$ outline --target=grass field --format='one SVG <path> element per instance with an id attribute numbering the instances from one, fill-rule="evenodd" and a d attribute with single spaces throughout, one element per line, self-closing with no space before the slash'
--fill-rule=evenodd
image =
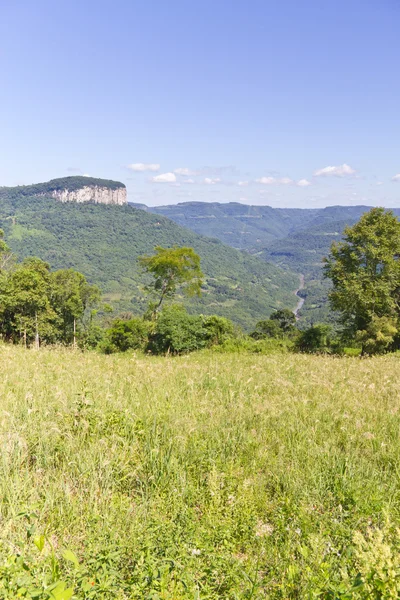
<path id="1" fill-rule="evenodd" d="M 43 350 L 37 352 L 1 345 L 0 420 L 1 457 L 0 598 L 123 599 L 399 598 L 400 428 L 400 359 L 395 355 L 372 359 L 317 357 L 298 355 L 195 354 L 178 358 L 159 358 Z"/>

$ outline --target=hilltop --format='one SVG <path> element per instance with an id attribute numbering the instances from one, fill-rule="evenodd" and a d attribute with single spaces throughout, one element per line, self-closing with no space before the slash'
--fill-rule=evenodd
<path id="1" fill-rule="evenodd" d="M 116 311 L 130 311 L 137 314 L 145 308 L 148 300 L 142 288 L 145 282 L 137 260 L 139 255 L 151 253 L 155 245 L 165 246 L 182 245 L 192 246 L 201 257 L 206 280 L 202 297 L 184 301 L 191 312 L 226 316 L 247 329 L 252 328 L 257 320 L 267 317 L 275 308 L 296 306 L 294 291 L 298 286 L 298 277 L 294 274 L 225 245 L 218 240 L 204 237 L 180 226 L 165 217 L 151 214 L 128 205 L 118 206 L 89 203 L 57 202 L 52 196 L 54 182 L 35 186 L 0 189 L 0 224 L 12 249 L 20 258 L 35 255 L 47 261 L 55 269 L 72 267 L 83 273 L 91 283 L 99 285 L 106 301 L 110 302 Z M 72 178 L 72 183 L 78 185 L 83 178 Z M 96 185 L 103 186 L 104 180 L 96 180 Z M 115 181 L 108 185 L 123 186 Z"/>
<path id="2" fill-rule="evenodd" d="M 50 196 L 62 202 L 90 202 L 106 204 L 113 204 L 122 205 L 127 203 L 125 185 L 121 182 L 83 176 L 72 176 L 51 180 L 47 182 L 23 186 L 11 187 L 0 187 L 0 200 L 14 198 L 40 196 Z"/>

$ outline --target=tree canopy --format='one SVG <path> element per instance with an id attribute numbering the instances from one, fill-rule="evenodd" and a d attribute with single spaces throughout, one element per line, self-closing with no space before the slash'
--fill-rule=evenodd
<path id="1" fill-rule="evenodd" d="M 200 267 L 200 257 L 191 247 L 182 247 L 164 248 L 160 246 L 156 246 L 154 256 L 143 256 L 139 257 L 139 261 L 144 271 L 152 275 L 154 280 L 153 283 L 149 288 L 157 295 L 158 299 L 156 303 L 153 307 L 154 311 L 158 310 L 166 298 L 171 297 L 176 293 L 179 287 L 187 296 L 201 295 L 201 287 L 204 277 Z"/>
<path id="2" fill-rule="evenodd" d="M 331 308 L 340 313 L 342 323 L 348 333 L 354 336 L 357 332 L 366 331 L 371 332 L 371 325 L 375 319 L 387 318 L 397 323 L 400 312 L 400 222 L 392 212 L 381 208 L 375 208 L 364 214 L 354 226 L 346 228 L 343 241 L 332 245 L 329 256 L 325 260 L 325 276 L 332 280 L 333 288 L 329 295 Z M 393 326 L 390 331 L 393 335 Z"/>

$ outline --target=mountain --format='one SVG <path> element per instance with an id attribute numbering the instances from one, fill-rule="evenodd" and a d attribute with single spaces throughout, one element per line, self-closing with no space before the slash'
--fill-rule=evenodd
<path id="1" fill-rule="evenodd" d="M 300 209 L 277 209 L 267 206 L 250 206 L 237 203 L 221 203 L 188 202 L 173 205 L 154 207 L 148 207 L 142 204 L 133 204 L 135 207 L 168 217 L 180 225 L 188 228 L 202 235 L 216 237 L 224 243 L 236 248 L 253 252 L 263 248 L 271 241 L 288 235 L 294 227 L 302 225 L 307 226 L 314 216 L 314 211 L 307 211 Z"/>
<path id="2" fill-rule="evenodd" d="M 237 203 L 224 203 L 187 202 L 174 205 L 148 207 L 142 204 L 132 205 L 147 211 L 165 216 L 173 220 L 180 225 L 188 228 L 202 235 L 212 236 L 235 248 L 244 249 L 252 253 L 256 253 L 265 248 L 271 243 L 278 239 L 289 237 L 296 232 L 306 230 L 317 225 L 336 221 L 344 221 L 350 224 L 355 222 L 371 207 L 365 206 L 335 206 L 319 209 L 297 209 L 273 208 L 269 206 L 254 206 Z"/>
<path id="3" fill-rule="evenodd" d="M 124 184 L 120 182 L 110 180 L 106 180 L 83 176 L 71 176 L 69 177 L 55 179 L 48 182 L 11 188 L 3 187 L 0 188 L 0 200 L 3 198 L 40 196 L 50 196 L 62 202 L 91 202 L 105 204 L 110 204 L 123 205 L 127 203 L 127 197 L 126 188 Z"/>
<path id="4" fill-rule="evenodd" d="M 118 206 L 91 202 L 79 203 L 75 201 L 59 202 L 52 195 L 55 190 L 68 189 L 75 192 L 91 183 L 87 178 L 71 178 L 67 178 L 70 188 L 55 182 L 14 188 L 0 188 L 0 224 L 12 249 L 20 258 L 35 255 L 47 261 L 54 268 L 72 267 L 84 273 L 90 282 L 98 284 L 104 293 L 104 299 L 112 304 L 116 311 L 130 311 L 137 314 L 145 308 L 148 299 L 143 291 L 144 279 L 137 261 L 138 256 L 152 252 L 155 245 L 170 247 L 175 244 L 192 246 L 201 257 L 206 279 L 203 297 L 185 301 L 190 311 L 223 315 L 249 330 L 259 319 L 267 317 L 275 308 L 296 306 L 296 300 L 293 292 L 298 286 L 298 276 L 250 255 L 225 245 L 218 240 L 204 237 L 178 225 L 171 220 L 127 205 Z M 94 185 L 100 188 L 119 189 L 123 184 L 96 179 Z"/>
<path id="5" fill-rule="evenodd" d="M 167 216 L 176 222 L 204 235 L 212 235 L 234 247 L 244 249 L 262 259 L 275 264 L 284 270 L 304 274 L 305 288 L 299 293 L 306 299 L 299 314 L 301 327 L 320 321 L 334 321 L 334 316 L 330 313 L 327 298 L 330 285 L 328 281 L 323 279 L 322 258 L 328 254 L 332 241 L 339 241 L 346 226 L 355 224 L 362 215 L 371 208 L 367 206 L 335 206 L 319 209 L 282 209 L 265 206 L 249 206 L 236 203 L 219 204 L 213 203 L 190 202 L 176 205 L 156 207 L 143 207 L 148 211 Z M 400 209 L 393 209 L 394 213 L 400 217 Z"/>

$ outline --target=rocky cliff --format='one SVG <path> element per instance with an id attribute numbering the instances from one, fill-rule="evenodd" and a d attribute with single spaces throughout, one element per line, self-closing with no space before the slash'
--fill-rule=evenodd
<path id="1" fill-rule="evenodd" d="M 110 180 L 81 176 L 72 176 L 52 180 L 47 182 L 10 188 L 4 187 L 0 187 L 0 202 L 3 197 L 17 196 L 20 197 L 28 197 L 39 196 L 52 197 L 62 202 L 66 202 L 83 203 L 90 202 L 98 204 L 119 205 L 127 205 L 127 194 L 125 185 L 121 182 Z"/>
<path id="2" fill-rule="evenodd" d="M 125 205 L 127 202 L 127 194 L 125 186 L 114 189 L 105 186 L 93 185 L 86 185 L 78 189 L 72 190 L 67 188 L 54 190 L 51 192 L 51 196 L 62 202 L 78 202 L 76 203 L 90 202 L 115 205 Z"/>

